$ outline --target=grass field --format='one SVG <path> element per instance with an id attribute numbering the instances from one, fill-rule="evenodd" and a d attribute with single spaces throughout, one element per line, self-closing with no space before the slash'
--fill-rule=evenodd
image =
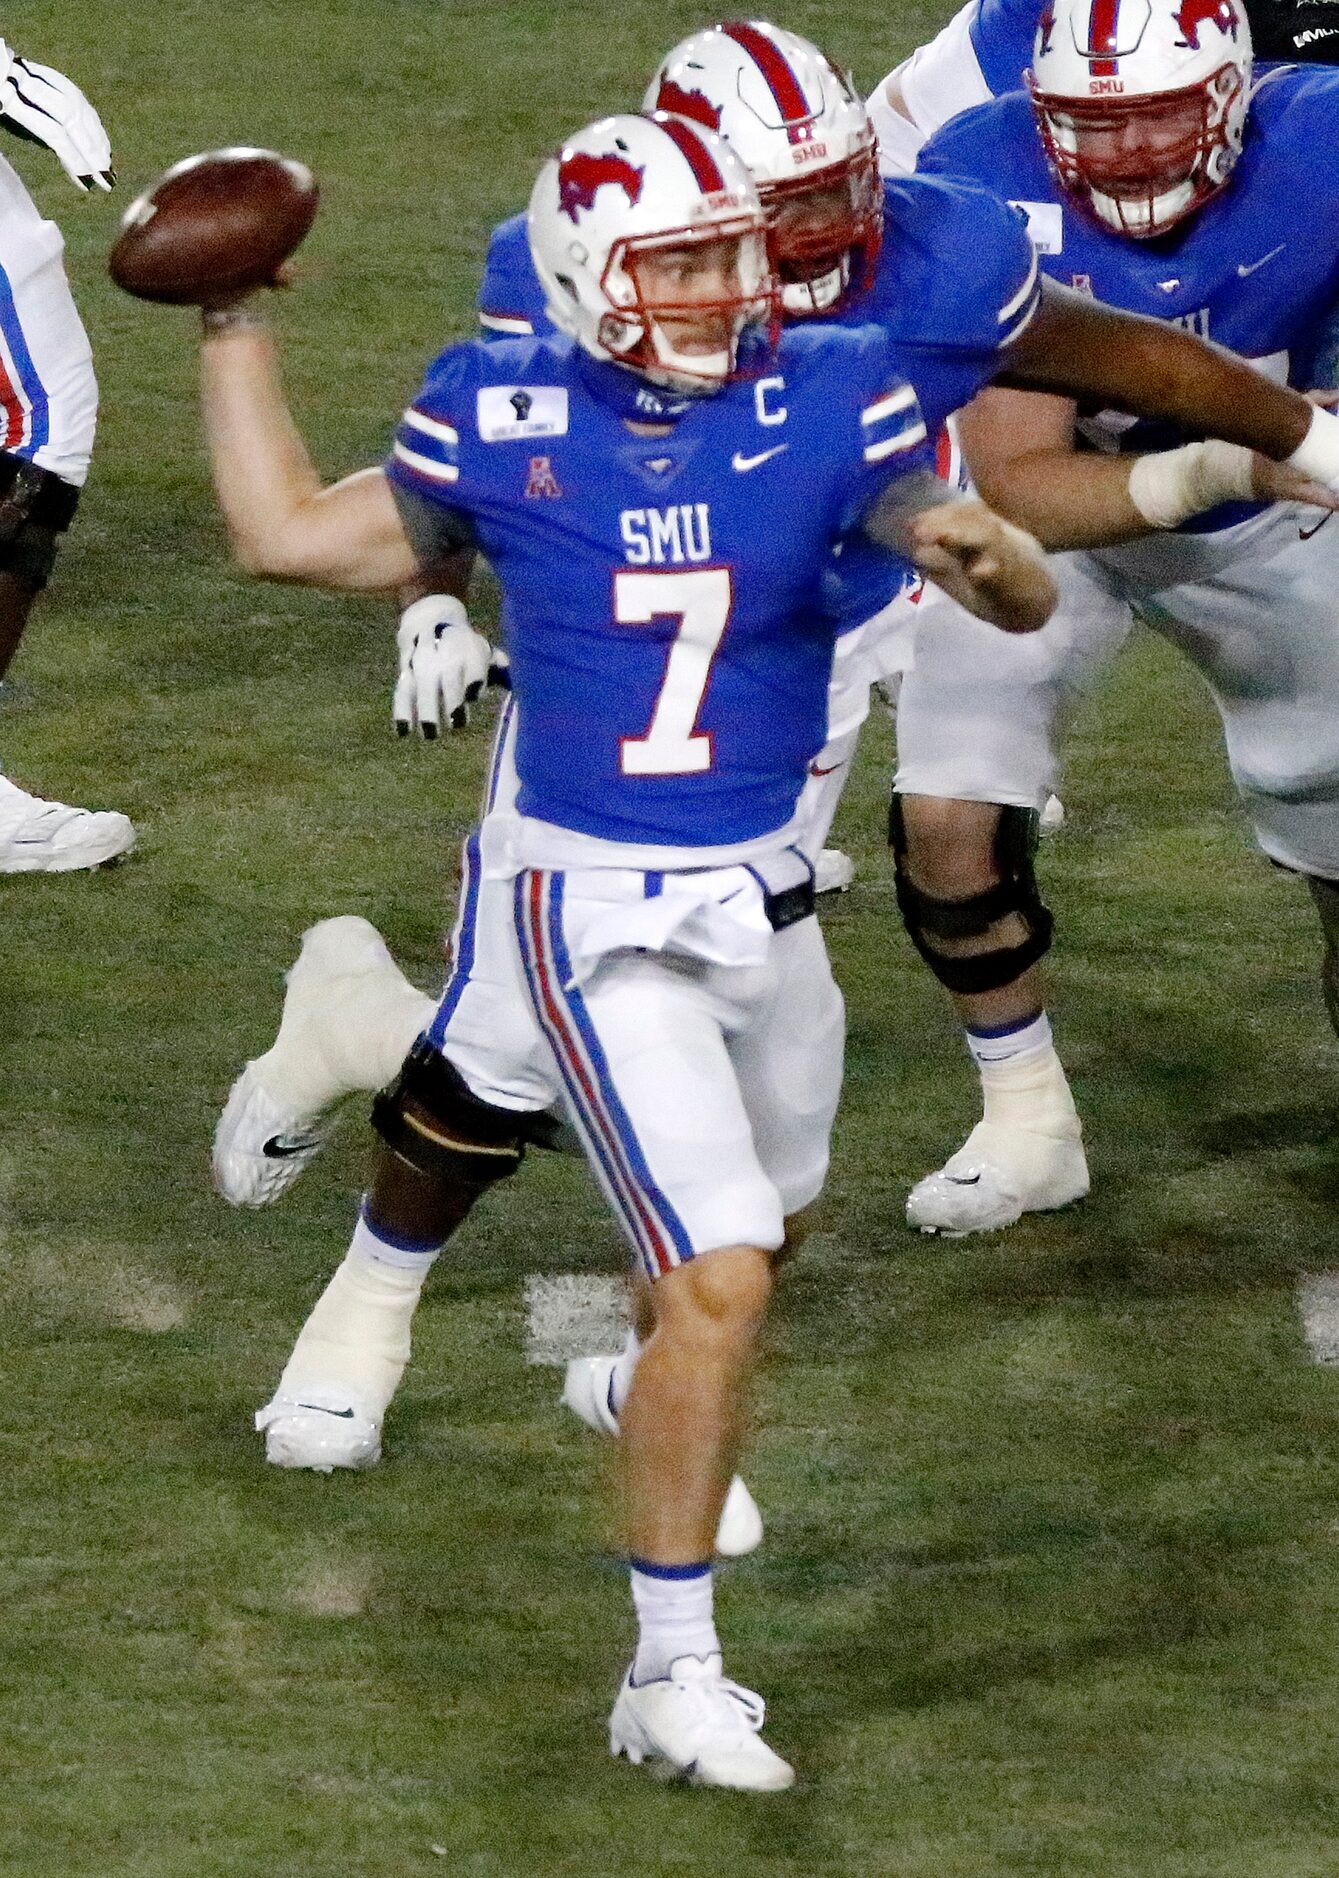
<path id="1" fill-rule="evenodd" d="M 790 1276 L 774 1323 L 750 1478 L 770 1521 L 765 1549 L 721 1578 L 731 1664 L 772 1703 L 771 1738 L 803 1771 L 795 1794 L 769 1802 L 661 1788 L 604 1757 L 603 1724 L 631 1631 L 604 1498 L 608 1458 L 555 1410 L 555 1374 L 523 1363 L 521 1289 L 528 1273 L 616 1270 L 614 1236 L 577 1167 L 540 1158 L 469 1228 L 434 1276 L 382 1469 L 331 1481 L 267 1472 L 248 1422 L 346 1236 L 363 1160 L 356 1131 L 273 1213 L 233 1215 L 208 1192 L 208 1137 L 236 1066 L 270 1039 L 282 971 L 313 918 L 364 912 L 425 984 L 437 968 L 455 843 L 470 817 L 488 726 L 432 748 L 389 735 L 392 621 L 386 607 L 249 584 L 228 567 L 198 444 L 191 321 L 116 298 L 100 272 L 118 206 L 78 199 L 42 152 L 18 151 L 24 174 L 64 227 L 105 390 L 100 452 L 85 506 L 0 710 L 5 768 L 46 793 L 127 810 L 144 830 L 136 857 L 102 876 L 0 879 L 0 1307 L 3 1311 L 0 1732 L 0 1875 L 17 1878 L 407 1878 L 411 1875 L 889 1874 L 925 1878 L 1329 1878 L 1339 1864 L 1339 1379 L 1308 1365 L 1293 1306 L 1297 1274 L 1334 1263 L 1336 1053 L 1314 984 L 1317 944 L 1300 890 L 1251 855 L 1199 687 L 1157 642 L 1138 642 L 1078 730 L 1066 796 L 1071 823 L 1044 863 L 1063 938 L 1055 957 L 1057 1029 L 1088 1124 L 1096 1192 L 1081 1210 L 955 1247 L 908 1234 L 901 1199 L 973 1118 L 973 1085 L 942 1001 L 897 929 L 881 835 L 889 734 L 874 724 L 837 830 L 862 872 L 824 921 L 851 1012 L 850 1073 L 825 1230 Z M 5 12 L 12 43 L 77 75 L 107 112 L 127 195 L 182 152 L 233 140 L 282 145 L 315 163 L 326 193 L 300 287 L 280 309 L 293 400 L 328 475 L 377 458 L 427 355 L 466 330 L 487 229 L 523 199 L 535 161 L 563 129 L 637 94 L 662 48 L 702 18 L 693 8 L 465 0 L 166 0 L 157 8 L 33 0 Z M 799 2 L 785 20 L 832 43 L 869 86 L 941 15 Z"/>

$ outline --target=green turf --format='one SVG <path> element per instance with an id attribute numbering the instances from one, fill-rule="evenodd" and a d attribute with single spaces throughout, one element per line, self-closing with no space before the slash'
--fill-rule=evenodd
<path id="1" fill-rule="evenodd" d="M 604 1500 L 608 1457 L 554 1410 L 554 1374 L 523 1366 L 520 1291 L 527 1272 L 615 1269 L 613 1234 L 576 1167 L 535 1161 L 468 1231 L 434 1278 L 381 1471 L 333 1481 L 267 1474 L 248 1423 L 346 1235 L 362 1157 L 352 1134 L 278 1211 L 232 1215 L 207 1191 L 209 1131 L 235 1067 L 269 1039 L 282 970 L 311 919 L 363 911 L 426 983 L 437 960 L 454 843 L 470 818 L 487 726 L 433 749 L 388 734 L 392 620 L 383 606 L 252 585 L 228 569 L 198 444 L 191 320 L 117 299 L 99 274 L 117 205 L 78 199 L 39 152 L 18 153 L 45 207 L 61 216 L 105 391 L 97 475 L 0 712 L 6 766 L 48 793 L 125 808 L 144 829 L 136 858 L 98 878 L 0 879 L 0 1309 L 4 1317 L 0 1875 L 28 1878 L 404 1878 L 408 1874 L 897 1874 L 897 1878 L 1328 1878 L 1338 1865 L 1339 1383 L 1306 1365 L 1291 1300 L 1296 1274 L 1334 1259 L 1336 1054 L 1313 983 L 1317 945 L 1301 892 L 1251 856 L 1199 687 L 1156 642 L 1138 642 L 1078 730 L 1066 796 L 1072 820 L 1044 863 L 1060 922 L 1056 1026 L 1088 1124 L 1097 1191 L 1084 1209 L 967 1246 L 912 1238 L 901 1224 L 902 1195 L 973 1119 L 973 1084 L 942 1002 L 896 929 L 880 832 L 889 735 L 874 724 L 837 831 L 862 873 L 825 923 L 851 1009 L 850 1073 L 825 1230 L 790 1275 L 774 1324 L 750 1475 L 770 1522 L 764 1552 L 723 1574 L 719 1603 L 734 1667 L 769 1696 L 773 1739 L 802 1769 L 798 1792 L 771 1802 L 663 1789 L 604 1758 L 602 1727 L 630 1631 Z M 6 11 L 9 39 L 77 75 L 107 110 L 127 192 L 183 151 L 233 139 L 280 144 L 316 163 L 326 204 L 281 320 L 294 403 L 326 473 L 374 460 L 427 354 L 465 330 L 486 230 L 523 199 L 535 160 L 563 128 L 636 96 L 661 49 L 702 17 L 693 8 L 423 0 L 254 0 L 130 7 L 35 0 Z M 941 15 L 930 9 L 799 4 L 787 21 L 829 39 L 869 85 Z"/>

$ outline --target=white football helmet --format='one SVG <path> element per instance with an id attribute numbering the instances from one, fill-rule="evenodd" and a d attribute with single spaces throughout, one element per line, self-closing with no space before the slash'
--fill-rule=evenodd
<path id="1" fill-rule="evenodd" d="M 765 21 L 726 21 L 693 34 L 668 53 L 645 96 L 645 108 L 673 112 L 717 132 L 749 166 L 768 218 L 774 262 L 781 280 L 783 309 L 792 318 L 832 312 L 849 288 L 869 284 L 882 240 L 883 200 L 874 132 L 864 106 L 849 82 L 813 43 Z"/>
<path id="2" fill-rule="evenodd" d="M 532 257 L 555 325 L 596 358 L 614 361 L 671 390 L 699 393 L 716 389 L 736 372 L 739 338 L 749 324 L 774 325 L 779 317 L 761 204 L 745 163 L 708 129 L 662 113 L 606 117 L 576 134 L 543 166 L 530 198 L 528 229 Z"/>
<path id="3" fill-rule="evenodd" d="M 1253 62 L 1250 30 L 1242 0 L 1048 0 L 1040 18 L 1028 83 L 1048 157 L 1062 187 L 1082 201 L 1108 227 L 1139 240 L 1163 235 L 1225 185 L 1241 150 Z"/>

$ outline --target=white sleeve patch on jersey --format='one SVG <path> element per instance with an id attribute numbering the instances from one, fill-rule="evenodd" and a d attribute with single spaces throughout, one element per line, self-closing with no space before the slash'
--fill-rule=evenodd
<path id="1" fill-rule="evenodd" d="M 1063 211 L 1059 203 L 1010 200 L 1010 206 L 1022 213 L 1027 221 L 1028 233 L 1037 254 L 1056 255 L 1063 251 Z"/>
<path id="2" fill-rule="evenodd" d="M 477 393 L 477 424 L 481 442 L 490 443 L 537 437 L 566 436 L 569 426 L 568 387 L 553 385 L 504 385 L 480 387 Z"/>

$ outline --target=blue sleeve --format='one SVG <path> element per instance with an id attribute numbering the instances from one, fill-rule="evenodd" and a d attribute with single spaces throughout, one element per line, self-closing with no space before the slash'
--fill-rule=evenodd
<path id="1" fill-rule="evenodd" d="M 863 518 L 890 483 L 908 474 L 934 473 L 935 459 L 934 440 L 926 423 L 915 387 L 903 377 L 896 351 L 881 328 L 867 327 L 852 334 L 854 357 L 844 376 L 857 395 L 845 416 L 855 432 L 850 452 L 852 467 L 845 503 L 837 527 L 841 539 L 857 531 Z"/>
<path id="2" fill-rule="evenodd" d="M 1031 66 L 1033 45 L 1042 8 L 1042 0 L 981 0 L 968 32 L 985 81 L 995 96 L 1019 89 L 1023 83 L 1023 74 Z"/>
<path id="3" fill-rule="evenodd" d="M 975 355 L 990 364 L 1027 327 L 1041 299 L 1037 260 L 1023 214 L 963 174 L 941 175 L 935 154 L 951 142 L 955 132 L 941 131 L 921 155 L 932 154 L 931 173 L 889 181 L 886 191 L 887 238 L 893 257 L 889 268 L 880 268 L 881 302 L 874 314 L 897 342 L 941 354 Z M 978 115 L 969 111 L 958 123 Z"/>
<path id="4" fill-rule="evenodd" d="M 384 469 L 403 515 L 417 520 L 410 532 L 421 558 L 430 558 L 424 553 L 427 529 L 420 520 L 425 513 L 439 512 L 442 545 L 459 546 L 470 537 L 470 493 L 462 475 L 461 432 L 473 419 L 477 376 L 475 364 L 483 343 L 475 341 L 449 347 L 432 362 L 416 395 L 401 417 Z"/>
<path id="5" fill-rule="evenodd" d="M 478 300 L 479 321 L 485 337 L 547 336 L 556 331 L 545 310 L 545 297 L 531 259 L 524 213 L 513 217 L 496 227 L 490 240 Z"/>

